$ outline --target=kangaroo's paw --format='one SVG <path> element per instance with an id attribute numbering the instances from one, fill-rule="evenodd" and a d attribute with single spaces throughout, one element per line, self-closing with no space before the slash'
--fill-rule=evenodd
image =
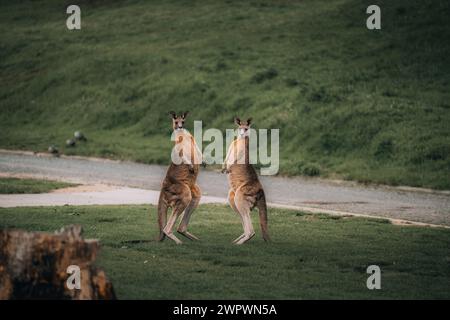
<path id="1" fill-rule="evenodd" d="M 178 230 L 177 232 L 187 238 L 191 240 L 201 240 L 198 237 L 187 231 L 182 231 Z"/>
<path id="2" fill-rule="evenodd" d="M 245 243 L 251 239 L 255 234 L 256 233 L 251 233 L 253 234 L 246 235 L 241 239 L 234 244 L 238 245 L 241 245 Z"/>
<path id="3" fill-rule="evenodd" d="M 165 233 L 167 237 L 173 240 L 178 245 L 184 243 L 176 237 L 173 233 Z"/>

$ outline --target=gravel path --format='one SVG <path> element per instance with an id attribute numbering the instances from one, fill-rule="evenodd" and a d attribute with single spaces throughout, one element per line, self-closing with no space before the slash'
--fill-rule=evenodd
<path id="1" fill-rule="evenodd" d="M 48 193 L 36 194 L 24 194 L 0 195 L 0 207 L 16 207 L 39 206 L 53 206 L 76 205 L 113 205 L 150 204 L 157 205 L 159 197 L 159 191 L 125 187 L 115 187 L 113 188 L 106 188 L 103 190 L 79 191 L 75 188 L 63 189 Z M 206 196 L 201 197 L 201 203 L 217 203 L 222 204 L 226 203 L 225 199 L 216 197 Z"/>
<path id="2" fill-rule="evenodd" d="M 380 186 L 365 186 L 352 183 L 303 178 L 267 177 L 260 177 L 269 202 L 281 206 L 291 206 L 329 211 L 345 212 L 450 226 L 450 192 L 432 192 L 424 190 L 405 189 Z M 52 179 L 85 184 L 104 184 L 128 187 L 127 191 L 120 192 L 113 194 L 118 203 L 140 203 L 131 201 L 139 193 L 128 188 L 135 188 L 159 191 L 161 181 L 167 168 L 163 166 L 138 164 L 136 163 L 74 157 L 60 157 L 38 156 L 31 153 L 0 151 L 0 174 Z M 205 196 L 210 197 L 211 202 L 222 202 L 226 197 L 228 188 L 226 176 L 214 171 L 202 170 L 199 177 L 199 184 Z M 7 206 L 6 202 L 9 196 L 0 196 L 0 206 Z M 20 200 L 20 194 L 15 197 Z"/>

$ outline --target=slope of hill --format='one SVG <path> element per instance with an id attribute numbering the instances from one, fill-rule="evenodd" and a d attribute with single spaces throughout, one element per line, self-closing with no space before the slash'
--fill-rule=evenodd
<path id="1" fill-rule="evenodd" d="M 64 153 L 128 159 L 149 163 L 167 163 L 171 146 L 169 110 L 191 110 L 191 119 L 202 119 L 205 127 L 231 128 L 233 115 L 253 116 L 256 128 L 280 128 L 281 173 L 315 175 L 391 184 L 403 184 L 450 190 L 450 3 L 446 1 L 377 1 L 382 11 L 382 30 L 372 31 L 365 28 L 367 1 L 360 0 L 312 1 L 78 1 L 82 14 L 82 30 L 68 31 L 65 24 L 67 3 L 53 1 L 0 3 L 0 41 L 0 148 L 44 150 L 51 144 L 57 144 Z M 83 130 L 89 141 L 74 148 L 64 148 L 64 142 L 76 130 Z"/>

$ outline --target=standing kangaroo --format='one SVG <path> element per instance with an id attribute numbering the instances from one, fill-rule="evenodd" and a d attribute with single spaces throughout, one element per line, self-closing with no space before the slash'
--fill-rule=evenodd
<path id="1" fill-rule="evenodd" d="M 222 171 L 227 173 L 230 188 L 228 196 L 229 203 L 232 208 L 241 218 L 244 233 L 232 242 L 236 244 L 243 244 L 252 238 L 255 234 L 251 220 L 250 211 L 256 206 L 259 212 L 259 216 L 263 239 L 267 242 L 271 241 L 268 232 L 267 206 L 264 191 L 254 168 L 249 162 L 249 141 L 251 118 L 245 123 L 238 118 L 235 118 L 235 122 L 238 126 L 238 137 L 231 144 L 228 150 Z"/>
<path id="2" fill-rule="evenodd" d="M 173 233 L 173 228 L 178 217 L 184 212 L 183 217 L 177 230 L 180 234 L 191 240 L 199 240 L 196 236 L 187 231 L 187 227 L 192 213 L 199 203 L 201 196 L 201 191 L 196 182 L 199 170 L 199 165 L 202 161 L 202 154 L 190 133 L 184 129 L 184 124 L 188 111 L 178 116 L 172 110 L 171 114 L 175 139 L 175 146 L 172 153 L 172 161 L 167 171 L 165 178 L 162 183 L 162 187 L 158 204 L 158 221 L 160 232 L 159 241 L 163 241 L 166 236 L 173 240 L 178 244 L 183 243 Z M 172 207 L 172 213 L 167 222 L 167 210 Z M 180 163 L 176 164 L 173 156 L 178 157 Z"/>

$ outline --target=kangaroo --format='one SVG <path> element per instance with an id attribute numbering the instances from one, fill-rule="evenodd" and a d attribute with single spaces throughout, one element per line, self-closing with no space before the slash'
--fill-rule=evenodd
<path id="1" fill-rule="evenodd" d="M 228 200 L 230 205 L 235 212 L 239 214 L 244 231 L 244 233 L 232 242 L 239 245 L 251 239 L 255 234 L 251 220 L 250 212 L 254 207 L 258 207 L 261 230 L 263 238 L 266 242 L 270 241 L 268 230 L 267 207 L 264 190 L 253 167 L 249 162 L 249 141 L 251 117 L 246 122 L 242 122 L 239 118 L 235 118 L 235 122 L 238 126 L 238 136 L 231 144 L 228 150 L 226 158 L 222 168 L 222 173 L 227 173 L 228 180 L 230 188 L 228 196 Z"/>
<path id="2" fill-rule="evenodd" d="M 193 212 L 198 205 L 201 197 L 201 191 L 196 182 L 199 171 L 199 165 L 202 160 L 202 154 L 190 133 L 184 129 L 184 123 L 188 112 L 185 112 L 181 115 L 177 116 L 175 112 L 171 111 L 173 128 L 175 139 L 175 146 L 171 154 L 178 157 L 180 163 L 176 164 L 173 157 L 162 184 L 158 205 L 158 221 L 160 232 L 159 237 L 159 241 L 163 241 L 166 236 L 174 241 L 178 244 L 183 244 L 173 233 L 173 228 L 178 217 L 185 211 L 177 231 L 180 234 L 191 240 L 199 240 L 199 238 L 187 231 L 190 218 Z M 172 213 L 167 222 L 167 214 L 169 207 L 172 208 Z"/>

